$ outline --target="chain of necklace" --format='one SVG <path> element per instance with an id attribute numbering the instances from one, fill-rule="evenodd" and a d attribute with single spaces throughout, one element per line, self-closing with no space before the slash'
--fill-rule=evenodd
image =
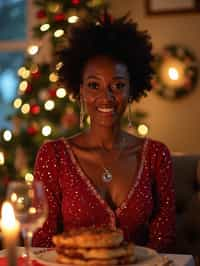
<path id="1" fill-rule="evenodd" d="M 103 171 L 101 175 L 102 181 L 108 183 L 112 181 L 113 177 L 112 171 L 111 167 L 106 167 L 104 162 L 103 161 L 102 159 L 102 165 Z M 114 163 L 118 161 L 125 146 L 125 137 L 123 137 L 122 140 L 121 145 L 119 145 L 119 153 L 117 157 L 116 157 L 114 161 L 112 159 L 112 163 L 113 161 Z M 105 152 L 103 153 L 107 152 L 107 153 L 109 152 L 105 149 L 104 145 L 102 149 Z"/>

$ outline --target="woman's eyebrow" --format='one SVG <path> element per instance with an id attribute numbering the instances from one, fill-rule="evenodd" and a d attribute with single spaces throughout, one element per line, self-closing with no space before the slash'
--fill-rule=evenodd
<path id="1" fill-rule="evenodd" d="M 111 79 L 115 80 L 118 79 L 129 80 L 129 78 L 128 77 L 120 76 L 116 76 Z"/>
<path id="2" fill-rule="evenodd" d="M 96 79 L 101 80 L 101 78 L 98 78 L 100 77 L 93 75 L 91 75 L 87 77 L 87 81 L 89 79 Z"/>

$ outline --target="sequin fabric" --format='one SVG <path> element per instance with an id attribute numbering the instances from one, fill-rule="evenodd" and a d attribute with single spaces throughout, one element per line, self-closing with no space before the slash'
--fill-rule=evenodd
<path id="1" fill-rule="evenodd" d="M 38 152 L 35 165 L 35 178 L 43 182 L 47 196 L 49 205 L 49 213 L 48 218 L 43 227 L 34 234 L 33 241 L 33 246 L 44 247 L 50 247 L 53 245 L 51 240 L 52 236 L 66 230 L 73 228 L 95 226 L 99 227 L 103 226 L 107 226 L 111 228 L 120 227 L 124 233 L 125 239 L 133 241 L 137 244 L 150 247 L 159 251 L 166 252 L 170 251 L 175 239 L 175 194 L 173 181 L 171 156 L 167 147 L 161 143 L 147 138 L 144 142 L 142 150 L 141 160 L 135 181 L 132 185 L 127 196 L 121 205 L 116 210 L 112 210 L 108 204 L 97 191 L 93 184 L 80 167 L 72 150 L 66 139 L 62 138 L 57 140 L 44 143 Z"/>

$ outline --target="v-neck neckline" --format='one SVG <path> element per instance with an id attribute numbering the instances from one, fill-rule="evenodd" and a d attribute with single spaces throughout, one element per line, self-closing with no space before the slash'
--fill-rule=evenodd
<path id="1" fill-rule="evenodd" d="M 80 176 L 86 184 L 91 191 L 101 203 L 105 206 L 107 210 L 110 214 L 113 220 L 114 218 L 115 220 L 115 214 L 119 215 L 121 211 L 127 204 L 129 200 L 133 195 L 135 190 L 139 183 L 141 178 L 144 166 L 145 159 L 146 157 L 146 153 L 148 145 L 148 138 L 145 138 L 144 143 L 143 141 L 141 152 L 140 161 L 137 168 L 137 172 L 136 172 L 134 181 L 131 186 L 126 196 L 120 205 L 114 210 L 110 207 L 109 203 L 104 199 L 97 189 L 92 181 L 84 170 L 80 165 L 78 159 L 74 153 L 72 148 L 70 144 L 66 138 L 62 138 L 62 139 L 69 154 L 71 160 L 74 165 L 77 172 L 78 172 Z"/>

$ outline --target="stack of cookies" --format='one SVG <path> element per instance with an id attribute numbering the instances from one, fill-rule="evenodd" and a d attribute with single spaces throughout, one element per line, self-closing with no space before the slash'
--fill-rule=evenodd
<path id="1" fill-rule="evenodd" d="M 53 236 L 53 242 L 56 246 L 57 258 L 57 262 L 64 264 L 75 265 L 90 265 L 94 266 L 111 265 L 117 265 L 130 264 L 135 261 L 134 249 L 135 250 L 133 243 L 124 242 L 123 233 L 120 229 L 113 230 L 104 228 L 83 228 L 76 230 L 71 230 L 60 235 Z"/>

